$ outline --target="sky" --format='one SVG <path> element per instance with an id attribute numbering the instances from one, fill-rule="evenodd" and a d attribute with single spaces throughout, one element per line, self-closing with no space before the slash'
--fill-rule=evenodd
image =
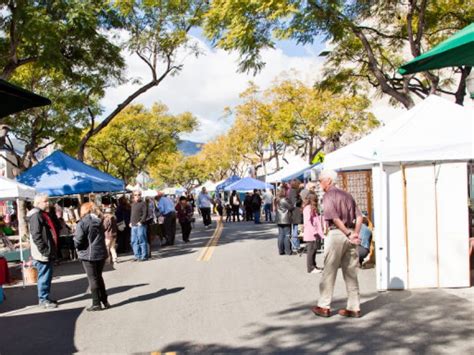
<path id="1" fill-rule="evenodd" d="M 199 122 L 199 128 L 191 134 L 185 134 L 180 138 L 204 143 L 227 131 L 232 123 L 232 117 L 224 118 L 224 107 L 234 107 L 239 104 L 239 94 L 247 88 L 249 81 L 253 81 L 263 90 L 270 86 L 274 79 L 288 72 L 311 85 L 320 74 L 324 59 L 318 56 L 327 46 L 321 41 L 312 45 L 298 45 L 293 41 L 278 41 L 275 49 L 267 49 L 262 52 L 262 56 L 266 64 L 263 70 L 256 75 L 238 73 L 238 55 L 214 48 L 197 30 L 191 34 L 199 44 L 202 53 L 199 57 L 187 56 L 183 53 L 179 56 L 184 68 L 177 76 L 169 76 L 157 87 L 151 89 L 137 98 L 133 103 L 141 103 L 150 108 L 154 102 L 159 101 L 167 105 L 171 113 L 176 114 L 188 111 L 195 115 Z M 113 88 L 109 88 L 102 102 L 106 114 L 110 112 L 134 90 L 139 87 L 128 84 Z M 135 55 L 125 54 L 127 65 L 127 77 L 141 78 L 142 82 L 147 82 L 150 78 L 149 68 Z M 373 112 L 379 117 L 389 118 L 395 115 L 397 111 L 389 108 L 387 103 L 379 100 L 374 106 Z"/>

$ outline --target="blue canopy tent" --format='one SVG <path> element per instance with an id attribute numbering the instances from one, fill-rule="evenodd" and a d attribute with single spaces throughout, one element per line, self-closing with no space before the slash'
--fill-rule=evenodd
<path id="1" fill-rule="evenodd" d="M 36 165 L 17 177 L 17 181 L 29 186 L 34 187 L 39 193 L 44 193 L 50 196 L 60 196 L 76 194 L 84 194 L 94 192 L 111 192 L 124 191 L 125 187 L 123 181 L 96 169 L 84 163 L 69 156 L 61 151 L 56 151 Z"/>
<path id="2" fill-rule="evenodd" d="M 324 164 L 320 163 L 315 163 L 286 177 L 282 178 L 282 182 L 288 182 L 294 179 L 297 179 L 302 181 L 310 174 L 313 169 L 317 168 L 318 170 L 322 170 Z"/>
<path id="3" fill-rule="evenodd" d="M 224 188 L 224 191 L 234 191 L 232 190 L 241 191 L 248 191 L 256 189 L 261 189 L 259 190 L 268 189 L 273 189 L 273 185 L 261 181 L 250 177 L 246 177 L 246 178 L 241 179 L 231 184 Z"/>
<path id="4" fill-rule="evenodd" d="M 223 182 L 217 185 L 216 187 L 216 191 L 220 191 L 225 190 L 226 187 L 240 180 L 241 180 L 241 178 L 235 175 L 232 175 Z"/>

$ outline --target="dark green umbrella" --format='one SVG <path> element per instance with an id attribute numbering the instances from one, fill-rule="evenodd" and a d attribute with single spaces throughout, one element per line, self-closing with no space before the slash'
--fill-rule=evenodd
<path id="1" fill-rule="evenodd" d="M 397 71 L 402 75 L 415 73 L 423 71 L 448 67 L 469 66 L 474 67 L 474 22 L 468 26 L 453 35 L 430 50 L 415 58 L 411 61 L 401 66 Z"/>
<path id="2" fill-rule="evenodd" d="M 49 105 L 52 104 L 50 100 L 44 97 L 38 95 L 14 85 L 6 81 L 0 79 L 0 118 L 4 117 L 17 112 L 34 107 Z"/>

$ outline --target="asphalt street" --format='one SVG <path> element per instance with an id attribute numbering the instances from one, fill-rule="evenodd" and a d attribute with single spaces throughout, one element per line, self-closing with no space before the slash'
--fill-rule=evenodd
<path id="1" fill-rule="evenodd" d="M 7 301 L 0 305 L 0 354 L 137 353 L 170 352 L 199 354 L 206 353 L 286 353 L 290 354 L 317 353 L 385 353 L 408 354 L 445 353 L 474 353 L 474 288 L 443 290 L 429 289 L 378 293 L 375 289 L 375 269 L 364 269 L 359 271 L 363 318 L 348 319 L 335 315 L 327 319 L 314 316 L 309 308 L 317 302 L 320 275 L 306 273 L 305 256 L 280 256 L 277 251 L 276 228 L 274 224 L 228 223 L 219 228 L 204 229 L 198 219 L 189 244 L 183 244 L 178 233 L 176 246 L 153 250 L 153 260 L 141 263 L 131 262 L 132 255 L 123 256 L 115 269 L 108 267 L 104 275 L 112 309 L 99 312 L 86 312 L 84 308 L 90 304 L 85 275 L 78 262 L 70 262 L 57 267 L 51 295 L 60 301 L 59 309 L 47 311 L 36 306 L 36 286 L 7 288 Z M 345 286 L 341 274 L 337 278 L 333 306 L 334 311 L 345 306 Z M 317 255 L 320 263 L 323 255 Z"/>

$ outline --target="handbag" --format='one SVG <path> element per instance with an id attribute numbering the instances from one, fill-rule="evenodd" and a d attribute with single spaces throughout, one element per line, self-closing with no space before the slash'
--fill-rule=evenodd
<path id="1" fill-rule="evenodd" d="M 117 223 L 117 230 L 121 232 L 125 230 L 126 226 L 126 225 L 125 221 L 121 221 Z"/>

